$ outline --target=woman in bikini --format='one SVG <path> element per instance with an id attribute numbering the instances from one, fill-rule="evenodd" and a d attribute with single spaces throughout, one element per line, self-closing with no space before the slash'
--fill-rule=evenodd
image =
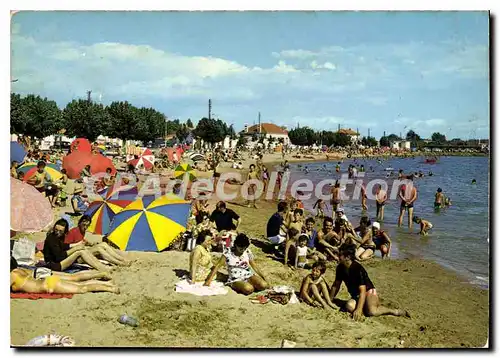
<path id="1" fill-rule="evenodd" d="M 36 271 L 27 269 L 19 268 L 15 259 L 11 256 L 10 287 L 12 292 L 41 293 L 78 294 L 90 292 L 109 292 L 117 294 L 120 293 L 119 288 L 109 281 L 105 282 L 99 280 L 111 280 L 110 274 L 103 272 L 89 271 L 72 274 L 57 272 L 51 272 L 50 276 L 36 279 Z"/>

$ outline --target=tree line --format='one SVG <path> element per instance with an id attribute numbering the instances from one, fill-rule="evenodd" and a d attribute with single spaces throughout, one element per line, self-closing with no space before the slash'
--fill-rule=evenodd
<path id="1" fill-rule="evenodd" d="M 316 131 L 308 127 L 299 127 L 293 129 L 288 132 L 291 144 L 304 146 L 319 145 L 346 147 L 352 145 L 350 136 L 346 134 L 330 131 Z M 406 140 L 411 142 L 411 147 L 416 147 L 423 144 L 423 139 L 411 129 L 406 135 L 406 137 L 402 138 L 394 133 L 387 136 L 382 136 L 378 141 L 375 137 L 369 136 L 363 137 L 360 141 L 362 145 L 367 147 L 384 146 L 388 147 L 394 141 Z M 436 144 L 459 143 L 461 140 L 457 138 L 448 143 L 446 136 L 438 132 L 434 132 L 431 137 L 431 143 Z"/>

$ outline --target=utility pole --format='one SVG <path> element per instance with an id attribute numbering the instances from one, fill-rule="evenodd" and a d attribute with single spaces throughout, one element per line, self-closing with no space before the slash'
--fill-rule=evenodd
<path id="1" fill-rule="evenodd" d="M 208 104 L 208 119 L 211 119 L 211 115 L 212 105 L 211 99 L 209 99 Z"/>
<path id="2" fill-rule="evenodd" d="M 88 102 L 91 102 L 91 95 L 92 91 L 90 90 L 88 90 L 87 93 L 87 98 Z"/>
<path id="3" fill-rule="evenodd" d="M 370 137 L 370 128 L 368 128 L 368 137 Z"/>
<path id="4" fill-rule="evenodd" d="M 261 114 L 262 113 L 258 112 L 258 117 L 259 133 L 259 137 L 261 134 L 261 128 L 262 130 L 261 125 Z"/>

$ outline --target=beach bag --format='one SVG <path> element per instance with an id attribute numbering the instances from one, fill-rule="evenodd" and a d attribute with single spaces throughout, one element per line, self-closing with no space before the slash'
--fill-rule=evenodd
<path id="1" fill-rule="evenodd" d="M 22 237 L 15 242 L 12 251 L 12 256 L 15 258 L 19 265 L 27 265 L 29 266 L 34 264 L 35 260 L 36 244 L 32 241 L 25 237 Z"/>

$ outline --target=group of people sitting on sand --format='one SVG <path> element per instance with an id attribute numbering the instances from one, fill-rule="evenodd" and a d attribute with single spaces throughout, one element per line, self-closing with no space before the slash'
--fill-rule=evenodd
<path id="1" fill-rule="evenodd" d="M 11 255 L 11 291 L 16 292 L 39 293 L 68 293 L 105 292 L 120 293 L 119 289 L 111 280 L 110 272 L 111 268 L 100 261 L 105 260 L 110 266 L 128 266 L 131 262 L 124 257 L 124 253 L 119 250 L 111 243 L 105 239 L 101 242 L 97 243 L 88 242 L 85 238 L 85 234 L 91 222 L 91 218 L 85 215 L 80 218 L 77 226 L 69 231 L 69 222 L 65 219 L 59 219 L 47 234 L 43 247 L 44 265 L 35 269 L 28 267 L 19 267 L 15 259 Z M 80 272 L 71 274 L 63 272 L 71 268 L 75 264 L 84 264 L 96 270 L 84 270 Z"/>

